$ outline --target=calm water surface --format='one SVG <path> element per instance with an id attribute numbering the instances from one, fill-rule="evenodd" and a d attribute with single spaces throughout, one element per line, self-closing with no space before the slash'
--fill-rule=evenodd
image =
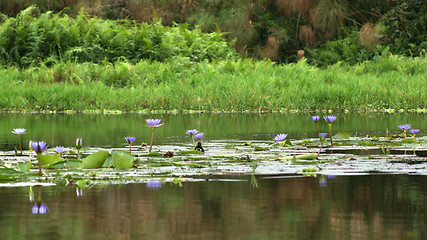
<path id="1" fill-rule="evenodd" d="M 0 239 L 30 239 L 34 240 L 63 239 L 255 239 L 427 239 L 427 176 L 386 175 L 366 175 L 364 176 L 329 176 L 323 179 L 314 177 L 286 177 L 271 179 L 259 179 L 259 187 L 255 189 L 247 178 L 242 181 L 217 181 L 184 183 L 182 187 L 169 183 L 154 187 L 141 184 L 98 186 L 83 190 L 82 196 L 77 196 L 75 187 L 33 187 L 36 197 L 40 190 L 42 202 L 49 208 L 47 214 L 31 214 L 34 202 L 30 202 L 28 196 L 29 188 L 0 188 Z"/>
<path id="2" fill-rule="evenodd" d="M 56 114 L 45 115 L 39 114 L 0 114 L 0 150 L 12 150 L 18 146 L 16 136 L 10 132 L 15 128 L 26 128 L 28 132 L 22 136 L 22 141 L 27 142 L 31 140 L 45 141 L 51 146 L 61 145 L 66 146 L 74 146 L 76 137 L 82 137 L 85 146 L 97 146 L 112 147 L 127 146 L 123 137 L 132 136 L 137 138 L 136 143 L 149 142 L 151 137 L 151 129 L 146 127 L 145 118 L 161 118 L 165 125 L 157 129 L 155 133 L 155 142 L 168 144 L 187 141 L 189 137 L 184 134 L 186 130 L 195 128 L 205 132 L 205 141 L 222 139 L 223 140 L 235 139 L 254 140 L 260 139 L 271 140 L 277 133 L 288 133 L 288 139 L 299 139 L 307 137 L 315 137 L 317 133 L 310 114 L 217 114 L 190 114 L 168 115 L 143 115 L 139 114 L 111 115 L 81 114 L 74 115 Z M 427 123 L 427 114 L 340 114 L 333 126 L 333 133 L 340 131 L 348 131 L 354 136 L 364 136 L 368 134 L 378 136 L 384 136 L 387 129 L 395 133 L 399 133 L 398 125 L 407 123 L 421 130 L 418 136 L 426 135 Z M 328 125 L 321 119 L 319 126 L 321 132 L 328 132 Z"/>

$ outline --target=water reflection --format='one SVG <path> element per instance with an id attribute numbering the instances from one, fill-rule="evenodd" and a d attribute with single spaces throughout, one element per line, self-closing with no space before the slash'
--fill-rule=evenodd
<path id="1" fill-rule="evenodd" d="M 41 196 L 42 186 L 38 186 L 38 194 L 37 201 L 32 208 L 32 214 L 47 214 L 48 210 L 48 209 L 47 205 L 43 202 Z M 31 203 L 31 199 L 30 197 L 30 201 Z"/>
<path id="2" fill-rule="evenodd" d="M 159 181 L 148 181 L 146 184 L 147 187 L 150 188 L 160 188 L 161 186 L 161 182 Z"/>
<path id="3" fill-rule="evenodd" d="M 85 198 L 77 196 L 74 187 L 43 187 L 43 203 L 56 210 L 40 218 L 33 218 L 28 210 L 28 188 L 0 188 L 0 239 L 30 239 L 34 240 L 57 239 L 209 239 L 377 239 L 427 239 L 427 191 L 425 184 L 427 177 L 423 176 L 389 175 L 368 175 L 350 177 L 336 176 L 323 176 L 328 187 L 322 187 L 318 177 L 288 177 L 269 179 L 258 177 L 259 188 L 253 188 L 250 182 L 250 176 L 239 181 L 215 181 L 190 183 L 186 181 L 180 188 L 177 184 L 163 183 L 160 187 L 152 188 L 144 184 L 135 184 L 116 186 L 85 188 Z M 39 213 L 45 211 L 40 203 Z"/>

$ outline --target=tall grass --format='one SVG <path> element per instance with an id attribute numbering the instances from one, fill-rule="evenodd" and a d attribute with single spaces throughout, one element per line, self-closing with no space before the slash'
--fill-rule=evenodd
<path id="1" fill-rule="evenodd" d="M 45 66 L 20 70 L 11 67 L 0 69 L 0 107 L 4 110 L 55 110 L 116 109 L 125 111 L 152 110 L 233 110 L 237 111 L 254 110 L 300 110 L 305 111 L 326 109 L 337 110 L 363 111 L 375 109 L 379 110 L 388 108 L 399 109 L 408 109 L 427 108 L 426 73 L 426 58 L 405 59 L 397 56 L 391 56 L 374 62 L 365 62 L 355 66 L 335 64 L 325 69 L 313 67 L 302 61 L 296 64 L 278 65 L 269 61 L 254 61 L 250 60 L 226 61 L 220 60 L 212 62 L 204 61 L 195 63 L 187 59 L 177 59 L 170 62 L 142 61 L 135 64 L 125 61 L 99 64 L 66 62 L 56 64 L 50 67 Z"/>

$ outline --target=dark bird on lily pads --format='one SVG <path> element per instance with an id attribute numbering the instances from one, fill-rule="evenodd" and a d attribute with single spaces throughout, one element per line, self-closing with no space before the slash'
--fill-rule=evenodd
<path id="1" fill-rule="evenodd" d="M 199 151 L 204 152 L 204 150 L 201 144 L 201 142 L 198 142 L 196 148 L 195 146 L 195 150 Z"/>

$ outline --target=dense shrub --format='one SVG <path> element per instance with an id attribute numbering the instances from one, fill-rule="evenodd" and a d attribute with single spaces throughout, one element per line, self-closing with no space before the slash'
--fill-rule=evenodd
<path id="1" fill-rule="evenodd" d="M 104 61 L 114 62 L 120 58 L 124 58 L 132 62 L 136 62 L 142 59 L 147 59 L 159 61 L 165 61 L 176 58 L 188 58 L 194 62 L 206 60 L 234 58 L 237 56 L 236 52 L 222 37 L 222 33 L 202 33 L 199 29 L 189 30 L 187 24 L 171 27 L 164 26 L 160 23 L 150 24 L 138 24 L 129 20 L 103 20 L 80 13 L 75 19 L 63 14 L 55 14 L 51 12 L 39 13 L 35 7 L 30 7 L 23 11 L 15 18 L 7 18 L 0 26 L 0 64 L 25 67 L 43 62 L 47 64 L 61 60 L 71 60 L 79 62 L 89 62 L 100 63 Z"/>

